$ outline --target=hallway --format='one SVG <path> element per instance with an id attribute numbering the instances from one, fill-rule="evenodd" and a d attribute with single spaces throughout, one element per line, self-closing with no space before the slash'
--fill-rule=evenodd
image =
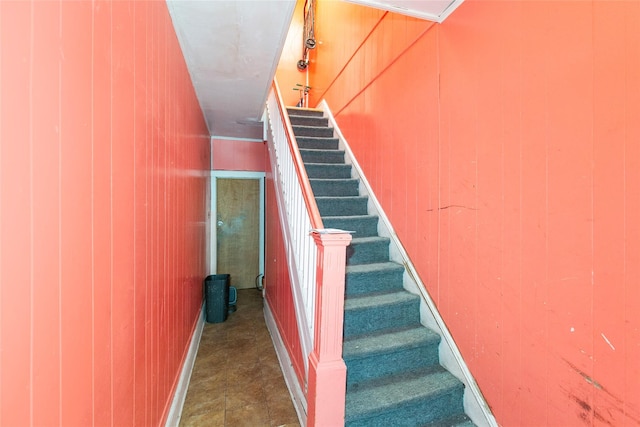
<path id="1" fill-rule="evenodd" d="M 180 426 L 253 427 L 299 426 L 298 418 L 286 387 L 270 335 L 265 325 L 261 293 L 253 289 L 238 290 L 237 311 L 230 314 L 225 323 L 205 324 L 180 421 Z"/>

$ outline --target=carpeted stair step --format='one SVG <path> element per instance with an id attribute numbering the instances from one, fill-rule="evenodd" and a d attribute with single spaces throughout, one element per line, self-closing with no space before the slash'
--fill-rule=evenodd
<path id="1" fill-rule="evenodd" d="M 338 197 L 325 196 L 323 197 L 316 197 L 316 202 L 321 216 L 338 216 L 361 215 L 367 215 L 367 209 L 368 197 L 364 196 Z"/>
<path id="2" fill-rule="evenodd" d="M 439 363 L 438 348 L 440 336 L 434 332 L 420 325 L 411 328 L 357 337 L 344 340 L 343 351 L 343 358 L 347 367 L 347 389 L 358 383 L 410 371 Z"/>
<path id="3" fill-rule="evenodd" d="M 309 116 L 322 117 L 324 114 L 323 110 L 307 108 L 293 107 L 287 107 L 287 111 L 290 116 L 292 115 L 301 116 Z"/>
<path id="4" fill-rule="evenodd" d="M 419 297 L 408 292 L 402 290 L 397 292 L 351 297 L 345 298 L 344 333 L 345 338 L 368 334 L 386 329 L 404 328 L 419 325 Z"/>
<path id="5" fill-rule="evenodd" d="M 351 178 L 351 166 L 346 164 L 320 164 L 306 163 L 305 168 L 307 172 L 307 176 L 311 179 L 342 179 Z"/>
<path id="6" fill-rule="evenodd" d="M 324 127 L 328 127 L 328 119 L 323 117 L 312 116 L 298 115 L 289 115 L 292 126 L 307 126 Z"/>
<path id="7" fill-rule="evenodd" d="M 389 260 L 389 246 L 390 238 L 376 236 L 366 237 L 356 237 L 354 236 L 351 241 L 351 245 L 347 247 L 347 266 L 353 265 L 384 262 Z"/>
<path id="8" fill-rule="evenodd" d="M 358 196 L 359 192 L 358 187 L 360 182 L 356 179 L 310 179 L 310 183 L 314 194 L 316 197 L 321 196 Z"/>
<path id="9" fill-rule="evenodd" d="M 401 265 L 393 262 L 383 262 L 381 263 L 353 265 L 348 265 L 346 268 L 345 292 L 347 296 L 353 296 L 371 293 L 379 293 L 393 291 L 398 291 L 403 289 L 402 281 L 405 268 Z M 323 219 L 324 224 L 326 225 L 325 219 Z"/>
<path id="10" fill-rule="evenodd" d="M 299 149 L 318 149 L 337 150 L 339 147 L 339 142 L 338 138 L 314 137 L 309 137 L 297 136 L 296 139 Z"/>
<path id="11" fill-rule="evenodd" d="M 475 427 L 475 425 L 469 418 L 469 417 L 464 414 L 459 414 L 452 417 L 445 419 L 426 424 L 422 427 Z"/>
<path id="12" fill-rule="evenodd" d="M 301 156 L 304 163 L 321 163 L 340 164 L 344 164 L 344 151 L 338 150 L 327 150 L 305 149 L 299 149 Z"/>
<path id="13" fill-rule="evenodd" d="M 293 130 L 296 137 L 301 136 L 328 137 L 329 138 L 333 137 L 333 128 L 326 127 L 304 126 L 292 125 Z"/>
<path id="14" fill-rule="evenodd" d="M 326 216 L 322 217 L 323 224 L 327 228 L 335 228 L 354 232 L 354 237 L 360 238 L 361 237 L 371 237 L 377 235 L 377 229 L 378 217 L 374 215 L 358 215 L 356 216 Z"/>
<path id="15" fill-rule="evenodd" d="M 362 383 L 348 393 L 346 399 L 346 409 L 345 426 L 350 427 L 388 426 L 401 427 L 412 427 L 426 425 L 433 422 L 438 422 L 463 414 L 463 396 L 464 385 L 454 376 L 438 365 L 434 367 L 395 376 L 386 380 L 378 380 L 372 381 L 368 384 Z"/>

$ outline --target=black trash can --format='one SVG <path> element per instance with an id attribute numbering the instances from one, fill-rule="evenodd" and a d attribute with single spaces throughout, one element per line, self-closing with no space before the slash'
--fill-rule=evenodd
<path id="1" fill-rule="evenodd" d="M 229 294 L 230 274 L 214 274 L 206 277 L 205 282 L 206 317 L 207 323 L 218 323 L 223 322 L 227 319 L 229 299 Z"/>

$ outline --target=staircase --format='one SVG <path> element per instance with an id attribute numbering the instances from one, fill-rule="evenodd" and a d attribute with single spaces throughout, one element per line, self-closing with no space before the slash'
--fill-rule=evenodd
<path id="1" fill-rule="evenodd" d="M 318 110 L 291 108 L 288 113 L 325 228 L 337 228 L 354 232 L 351 246 L 347 248 L 343 357 L 347 367 L 346 426 L 475 426 L 463 411 L 464 384 L 440 365 L 438 351 L 441 336 L 420 324 L 420 297 L 403 289 L 404 267 L 389 260 L 389 239 L 378 235 L 378 217 L 368 214 L 368 197 L 359 195 L 359 181 L 351 177 L 351 166 L 345 163 L 344 151 L 339 150 L 339 143 L 322 112 Z"/>

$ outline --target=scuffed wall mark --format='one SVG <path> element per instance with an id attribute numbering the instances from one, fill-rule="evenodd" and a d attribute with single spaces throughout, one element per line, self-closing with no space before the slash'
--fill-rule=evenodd
<path id="1" fill-rule="evenodd" d="M 585 381 L 592 385 L 596 388 L 601 390 L 603 389 L 602 385 L 590 377 L 583 374 L 582 374 Z"/>
<path id="2" fill-rule="evenodd" d="M 613 345 L 609 340 L 604 334 L 605 333 L 601 333 L 602 338 L 603 338 L 608 345 L 615 351 L 615 347 Z"/>
<path id="3" fill-rule="evenodd" d="M 585 373 L 566 359 L 563 359 L 569 366 L 581 376 L 583 377 L 586 382 L 592 385 L 596 388 L 600 390 L 604 390 L 603 386 L 594 379 Z"/>
<path id="4" fill-rule="evenodd" d="M 605 424 L 613 426 L 612 422 L 604 417 L 589 404 L 587 402 L 572 394 L 569 394 L 569 397 L 579 405 L 580 411 L 577 415 L 586 423 L 591 425 L 591 416 L 595 420 L 597 420 Z"/>
<path id="5" fill-rule="evenodd" d="M 594 419 L 610 425 L 619 425 L 620 423 L 616 416 L 620 416 L 626 422 L 633 421 L 635 425 L 640 426 L 640 414 L 637 408 L 624 401 L 608 391 L 605 387 L 567 360 L 563 358 L 562 360 L 585 380 L 589 384 L 595 388 L 600 392 L 605 394 L 602 397 L 608 406 L 596 408 L 593 415 Z M 588 406 L 591 410 L 591 406 L 583 400 L 577 397 L 568 390 L 561 388 L 567 395 L 580 405 L 583 410 Z M 606 410 L 608 416 L 606 419 L 600 411 Z M 583 411 L 579 417 L 588 421 Z"/>
<path id="6" fill-rule="evenodd" d="M 441 207 L 429 209 L 424 210 L 427 212 L 431 212 L 439 210 L 445 210 L 451 208 L 458 208 L 476 211 L 479 209 L 472 207 L 470 207 L 462 205 L 458 205 L 452 204 L 453 205 L 449 205 Z"/>

